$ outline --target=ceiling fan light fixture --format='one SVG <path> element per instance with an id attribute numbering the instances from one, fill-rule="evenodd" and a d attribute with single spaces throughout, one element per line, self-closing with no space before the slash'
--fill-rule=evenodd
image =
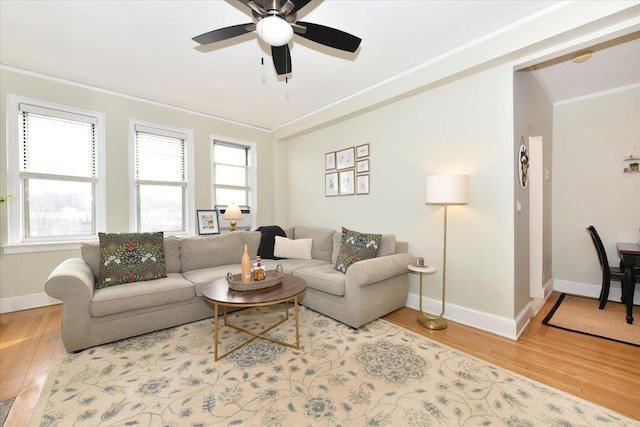
<path id="1" fill-rule="evenodd" d="M 283 19 L 275 15 L 271 15 L 262 19 L 257 23 L 256 30 L 259 37 L 265 42 L 271 46 L 278 47 L 286 44 L 293 38 L 293 30 L 290 24 Z"/>

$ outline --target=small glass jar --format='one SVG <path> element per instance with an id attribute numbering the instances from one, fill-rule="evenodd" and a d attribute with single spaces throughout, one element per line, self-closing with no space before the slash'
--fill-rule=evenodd
<path id="1" fill-rule="evenodd" d="M 252 270 L 253 270 L 253 280 L 256 281 L 260 281 L 265 280 L 266 276 L 266 271 L 264 265 L 261 260 L 261 256 L 258 256 L 255 262 L 254 262 Z"/>

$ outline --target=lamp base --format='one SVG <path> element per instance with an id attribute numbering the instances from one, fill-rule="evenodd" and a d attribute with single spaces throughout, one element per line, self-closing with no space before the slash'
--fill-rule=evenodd
<path id="1" fill-rule="evenodd" d="M 230 231 L 235 231 L 236 229 L 236 227 L 237 223 L 235 219 L 232 219 L 230 222 Z"/>
<path id="2" fill-rule="evenodd" d="M 423 326 L 429 329 L 434 330 L 441 330 L 447 328 L 447 320 L 441 317 L 434 318 L 427 316 L 424 312 L 420 312 L 417 317 L 418 322 Z"/>

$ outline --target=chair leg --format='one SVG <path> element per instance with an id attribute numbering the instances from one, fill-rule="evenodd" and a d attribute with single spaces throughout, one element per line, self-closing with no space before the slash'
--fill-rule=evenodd
<path id="1" fill-rule="evenodd" d="M 610 280 L 606 280 L 606 282 L 603 277 L 603 280 L 601 292 L 599 298 L 600 303 L 599 305 L 599 309 L 603 309 L 605 306 L 608 300 L 609 293 L 610 287 Z"/>

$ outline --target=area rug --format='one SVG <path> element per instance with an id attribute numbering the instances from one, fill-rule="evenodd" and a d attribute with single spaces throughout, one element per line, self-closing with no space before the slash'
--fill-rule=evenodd
<path id="1" fill-rule="evenodd" d="M 383 320 L 376 320 L 357 331 L 308 309 L 300 307 L 301 350 L 296 350 L 258 338 L 218 362 L 213 361 L 213 323 L 210 319 L 86 350 L 76 354 L 65 354 L 48 379 L 32 420 L 31 426 L 435 426 L 638 426 L 636 422 L 608 410 L 472 357 Z M 263 307 L 233 313 L 228 320 L 251 330 L 261 327 L 282 314 Z M 221 350 L 229 349 L 245 338 L 245 334 L 227 327 L 221 330 Z M 295 339 L 295 324 L 290 320 L 270 332 L 271 337 L 289 342 Z"/>
<path id="2" fill-rule="evenodd" d="M 0 426 L 4 426 L 9 413 L 15 399 L 16 398 L 11 398 L 0 402 Z"/>
<path id="3" fill-rule="evenodd" d="M 633 345 L 640 346 L 640 307 L 634 306 L 635 322 L 630 325 L 626 323 L 626 306 L 609 300 L 603 310 L 598 309 L 600 302 L 596 299 L 571 295 L 563 293 L 547 316 L 543 321 L 544 324 L 571 331 L 608 339 Z"/>

